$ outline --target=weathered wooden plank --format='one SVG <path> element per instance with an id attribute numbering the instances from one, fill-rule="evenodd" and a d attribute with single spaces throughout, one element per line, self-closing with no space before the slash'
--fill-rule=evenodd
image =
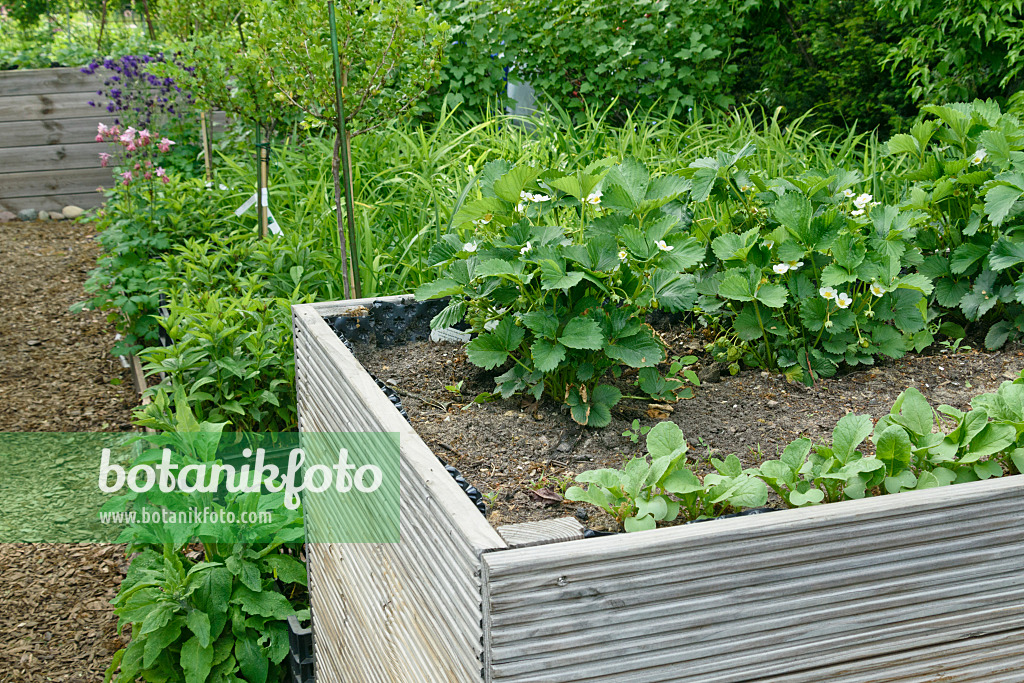
<path id="1" fill-rule="evenodd" d="M 69 67 L 65 68 L 41 69 L 22 69 L 10 71 L 0 71 L 0 99 L 8 97 L 28 95 L 68 93 L 95 93 L 103 87 L 104 75 L 101 71 L 91 75 L 82 73 L 79 68 Z"/>
<path id="2" fill-rule="evenodd" d="M 97 120 L 101 117 L 97 109 L 87 104 L 88 97 L 80 93 L 56 93 L 52 94 L 20 95 L 3 98 L 0 102 L 0 122 L 31 120 L 48 120 L 91 117 Z"/>
<path id="3" fill-rule="evenodd" d="M 77 169 L 51 172 L 47 171 L 26 172 L 0 175 L 0 199 L 5 200 L 22 197 L 38 197 L 65 194 L 85 194 L 100 187 L 110 188 L 113 182 L 111 169 L 97 168 Z"/>
<path id="4" fill-rule="evenodd" d="M 95 116 L 57 120 L 35 120 L 0 122 L 0 148 L 17 148 L 33 146 L 83 143 L 92 142 L 96 134 L 99 117 Z"/>
<path id="5" fill-rule="evenodd" d="M 322 320 L 319 306 L 297 306 L 293 308 L 296 351 L 296 383 L 301 431 L 326 433 L 331 431 L 394 432 L 400 433 L 401 542 L 389 544 L 314 544 L 309 563 L 318 588 L 311 592 L 317 653 L 317 675 L 325 680 L 392 681 L 480 681 L 482 614 L 480 556 L 485 550 L 505 545 L 385 396 Z M 325 525 L 345 524 L 346 512 L 341 505 L 308 499 L 305 522 L 322 537 Z M 345 505 L 359 505 L 361 501 L 346 499 Z M 353 303 L 333 306 L 342 311 Z"/>
<path id="6" fill-rule="evenodd" d="M 947 488 L 613 537 L 485 554 L 485 576 L 489 671 L 492 681 L 699 681 L 703 683 L 772 680 L 784 673 L 845 662 L 849 672 L 867 671 L 873 658 L 891 653 L 894 644 L 911 649 L 1019 627 L 1024 611 L 1024 513 L 1021 509 L 1024 476 Z M 1024 653 L 1015 664 L 1024 668 Z"/>
<path id="7" fill-rule="evenodd" d="M 584 528 L 575 517 L 565 517 L 556 519 L 497 526 L 497 531 L 510 548 L 517 548 L 548 544 L 566 541 L 583 539 Z"/>
<path id="8" fill-rule="evenodd" d="M 0 185 L 3 181 L 3 176 L 15 173 L 38 171 L 54 171 L 80 169 L 95 169 L 100 168 L 99 152 L 110 153 L 114 151 L 112 146 L 94 142 L 0 148 Z M 105 168 L 104 173 L 110 176 L 110 170 Z"/>
<path id="9" fill-rule="evenodd" d="M 102 193 L 91 192 L 79 194 L 59 194 L 42 197 L 0 198 L 0 209 L 16 213 L 24 209 L 33 209 L 47 211 L 59 211 L 66 206 L 72 205 L 87 209 L 101 206 L 105 198 Z"/>

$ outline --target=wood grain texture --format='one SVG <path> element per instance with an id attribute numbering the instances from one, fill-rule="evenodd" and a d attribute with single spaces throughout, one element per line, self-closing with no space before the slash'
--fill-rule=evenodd
<path id="1" fill-rule="evenodd" d="M 322 319 L 322 311 L 346 309 L 351 303 L 321 307 L 306 305 L 293 307 L 296 354 L 296 382 L 301 432 L 396 432 L 400 435 L 401 543 L 313 543 L 309 565 L 316 587 L 312 592 L 318 680 L 388 682 L 393 681 L 480 681 L 482 662 L 482 591 L 480 583 L 480 555 L 505 544 Z M 360 504 L 349 497 L 319 499 L 308 498 L 305 516 L 308 533 L 317 538 L 329 533 L 328 525 L 344 524 L 354 517 L 345 507 Z"/>
<path id="2" fill-rule="evenodd" d="M 51 93 L 31 95 L 17 95 L 5 97 L 0 102 L 0 122 L 35 120 L 55 120 L 91 117 L 95 122 L 103 117 L 98 110 L 88 105 L 89 96 L 82 93 Z"/>
<path id="3" fill-rule="evenodd" d="M 36 146 L 25 146 L 13 148 L 0 148 L 0 185 L 4 176 L 16 173 L 38 171 L 57 171 L 83 169 L 101 169 L 99 152 L 114 152 L 112 146 L 94 142 L 72 144 L 51 144 Z M 111 176 L 111 169 L 102 169 L 104 175 Z"/>
<path id="4" fill-rule="evenodd" d="M 1024 628 L 1024 476 L 640 533 L 485 554 L 488 681 L 689 681 L 707 683 L 790 680 L 782 677 L 805 671 L 792 681 L 877 681 L 881 658 L 899 648 L 908 660 L 936 645 L 973 641 L 980 657 L 986 650 L 981 638 Z M 941 666 L 942 649 L 932 652 L 929 666 Z M 843 678 L 822 672 L 827 667 L 841 667 Z M 1024 670 L 1024 651 L 1011 664 Z"/>
<path id="5" fill-rule="evenodd" d="M 93 192 L 78 194 L 56 194 L 43 197 L 0 198 L 0 209 L 16 213 L 24 209 L 31 209 L 47 211 L 59 211 L 63 208 L 70 205 L 86 209 L 96 208 L 102 205 L 104 197 L 101 193 Z"/>
<path id="6" fill-rule="evenodd" d="M 20 148 L 46 145 L 79 144 L 91 143 L 96 145 L 97 153 L 102 150 L 102 145 L 94 142 L 99 119 L 93 115 L 89 117 L 59 120 L 35 120 L 0 122 L 0 149 Z"/>
<path id="7" fill-rule="evenodd" d="M 516 548 L 534 546 L 566 541 L 583 539 L 584 528 L 575 517 L 564 517 L 559 519 L 546 520 L 499 526 L 496 530 L 510 548 Z"/>
<path id="8" fill-rule="evenodd" d="M 10 71 L 0 71 L 0 98 L 27 95 L 67 93 L 90 93 L 94 95 L 103 87 L 104 77 L 102 73 L 84 74 L 76 67 L 47 69 L 22 69 Z"/>
<path id="9" fill-rule="evenodd" d="M 110 169 L 92 168 L 61 171 L 39 171 L 8 174 L 0 174 L 0 201 L 22 197 L 34 197 L 73 194 L 85 194 L 96 191 L 98 187 L 110 188 L 113 183 Z"/>

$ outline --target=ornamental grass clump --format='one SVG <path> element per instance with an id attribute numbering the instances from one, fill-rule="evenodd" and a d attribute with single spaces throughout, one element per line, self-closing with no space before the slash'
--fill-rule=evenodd
<path id="1" fill-rule="evenodd" d="M 477 336 L 466 346 L 469 361 L 486 369 L 504 368 L 495 380 L 502 397 L 524 392 L 538 399 L 543 395 L 570 406 L 572 416 L 578 423 L 601 428 L 610 422 L 610 408 L 624 397 L 620 389 L 606 382 L 607 374 L 619 375 L 624 367 L 638 368 L 638 386 L 643 393 L 672 401 L 684 382 L 662 376 L 657 367 L 666 357 L 663 344 L 644 320 L 650 309 L 687 311 L 697 298 L 691 271 L 704 258 L 704 248 L 686 233 L 691 216 L 680 200 L 691 183 L 677 174 L 653 177 L 644 165 L 631 159 L 617 165 L 607 159 L 568 173 L 526 165 L 512 166 L 503 161 L 490 162 L 480 173 L 475 198 L 463 204 L 452 219 L 453 231 L 443 236 L 431 251 L 429 264 L 440 269 L 441 276 L 416 290 L 418 299 L 451 296 L 450 304 L 433 320 L 432 327 L 443 328 L 465 320 Z"/>

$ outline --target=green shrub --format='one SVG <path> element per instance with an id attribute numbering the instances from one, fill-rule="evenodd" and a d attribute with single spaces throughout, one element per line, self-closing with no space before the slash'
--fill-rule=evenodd
<path id="1" fill-rule="evenodd" d="M 686 179 L 671 175 L 652 177 L 643 165 L 631 159 L 612 168 L 610 159 L 573 172 L 545 171 L 533 166 L 493 162 L 482 170 L 478 197 L 464 205 L 452 221 L 457 230 L 442 237 L 431 252 L 431 263 L 442 268 L 442 277 L 417 289 L 417 298 L 452 296 L 451 303 L 431 322 L 434 327 L 447 327 L 465 318 L 479 335 L 466 347 L 470 362 L 490 370 L 513 363 L 495 382 L 503 397 L 522 392 L 567 403 L 576 422 L 601 428 L 610 422 L 610 408 L 622 398 L 620 390 L 602 382 L 608 370 L 620 371 L 623 366 L 639 368 L 639 388 L 647 394 L 670 397 L 684 382 L 664 378 L 655 367 L 665 359 L 664 347 L 644 321 L 646 311 L 660 307 L 674 312 L 689 309 L 696 295 L 690 271 L 700 260 L 704 251 L 684 231 L 690 216 L 676 200 L 687 188 Z"/>

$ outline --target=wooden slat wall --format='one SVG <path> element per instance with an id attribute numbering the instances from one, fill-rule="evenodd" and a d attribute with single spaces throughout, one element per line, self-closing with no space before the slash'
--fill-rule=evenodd
<path id="1" fill-rule="evenodd" d="M 694 682 L 853 683 L 949 681 L 1021 681 L 1024 661 L 1024 476 L 995 480 L 632 534 L 485 554 L 485 636 L 490 658 L 488 682 Z"/>
<path id="2" fill-rule="evenodd" d="M 323 313 L 344 308 L 334 303 L 322 306 L 305 305 L 293 307 L 296 354 L 296 379 L 300 428 L 302 432 L 375 431 L 399 432 L 401 456 L 401 542 L 392 544 L 311 544 L 310 553 L 311 597 L 318 680 L 333 682 L 479 682 L 482 677 L 482 593 L 479 558 L 485 550 L 506 547 L 504 543 L 321 318 Z M 321 496 L 304 510 L 310 533 L 322 536 L 324 524 L 346 517 L 330 506 L 353 503 L 347 496 L 326 505 Z"/>
<path id="3" fill-rule="evenodd" d="M 72 204 L 86 208 L 98 206 L 104 200 L 97 188 L 111 186 L 111 170 L 99 166 L 98 153 L 107 149 L 94 141 L 97 123 L 105 112 L 89 105 L 88 101 L 97 99 L 104 80 L 100 74 L 86 75 L 76 68 L 0 71 L 0 208 L 15 212 L 26 207 L 58 212 L 64 206 Z"/>

